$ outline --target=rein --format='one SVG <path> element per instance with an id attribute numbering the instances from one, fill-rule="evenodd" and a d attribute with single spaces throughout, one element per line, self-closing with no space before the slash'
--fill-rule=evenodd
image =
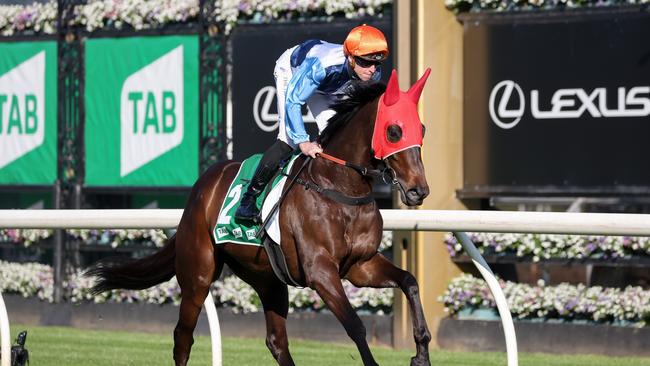
<path id="1" fill-rule="evenodd" d="M 386 168 L 382 170 L 365 167 L 340 159 L 323 152 L 318 154 L 318 156 L 325 159 L 340 165 L 342 165 L 353 169 L 363 176 L 377 177 L 382 179 L 387 184 L 385 177 L 388 175 L 387 172 L 389 168 L 386 165 Z"/>
<path id="2" fill-rule="evenodd" d="M 306 190 L 312 190 L 334 201 L 348 205 L 364 205 L 375 201 L 371 192 L 367 195 L 359 197 L 352 197 L 335 190 L 323 188 L 316 184 L 311 174 L 311 160 L 309 160 L 309 167 L 308 167 L 310 179 L 306 180 L 294 176 L 295 182 L 305 187 Z M 390 183 L 400 185 L 396 179 L 394 171 L 390 168 L 386 162 L 382 161 L 384 165 L 384 169 L 374 169 L 358 165 L 335 157 L 326 153 L 318 153 L 319 157 L 340 165 L 351 168 L 364 177 L 379 177 L 386 184 Z"/>
<path id="3" fill-rule="evenodd" d="M 363 167 L 346 161 L 325 153 L 321 153 L 317 155 L 325 159 L 333 162 L 353 169 L 363 176 L 367 176 L 371 177 L 380 178 L 386 184 L 399 185 L 394 170 L 390 167 L 386 161 L 387 158 L 380 161 L 383 166 L 383 169 L 372 169 L 367 167 Z M 404 189 L 401 186 L 400 189 Z"/>

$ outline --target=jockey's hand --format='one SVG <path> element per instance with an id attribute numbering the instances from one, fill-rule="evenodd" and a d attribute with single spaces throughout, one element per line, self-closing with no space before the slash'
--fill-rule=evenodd
<path id="1" fill-rule="evenodd" d="M 318 143 L 314 142 L 303 142 L 298 145 L 302 153 L 316 159 L 316 155 L 322 152 L 323 151 L 321 147 Z"/>

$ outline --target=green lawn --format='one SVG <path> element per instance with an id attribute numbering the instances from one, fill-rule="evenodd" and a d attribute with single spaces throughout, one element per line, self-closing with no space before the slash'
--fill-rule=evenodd
<path id="1" fill-rule="evenodd" d="M 13 340 L 19 330 L 27 330 L 28 334 L 26 346 L 30 353 L 31 364 L 38 366 L 88 365 L 172 365 L 172 336 L 168 335 L 128 332 L 98 331 L 56 327 L 40 327 L 13 325 L 11 334 Z M 357 351 L 353 346 L 297 340 L 291 340 L 291 347 L 295 362 L 299 365 L 321 366 L 338 365 L 361 365 Z M 650 358 L 611 358 L 599 356 L 571 356 L 536 354 L 520 354 L 520 366 L 605 366 L 628 366 L 645 365 L 650 366 Z M 255 339 L 225 338 L 223 342 L 224 366 L 247 366 L 276 365 L 261 338 Z M 432 351 L 431 357 L 432 365 L 486 366 L 497 365 L 506 366 L 506 353 L 463 353 L 440 351 Z M 373 352 L 380 365 L 408 365 L 412 352 L 379 347 L 373 347 Z M 209 337 L 200 336 L 195 339 L 190 365 L 209 365 L 211 361 L 210 344 Z"/>

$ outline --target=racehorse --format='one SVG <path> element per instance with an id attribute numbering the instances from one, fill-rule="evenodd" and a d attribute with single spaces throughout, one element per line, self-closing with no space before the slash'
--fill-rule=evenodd
<path id="1" fill-rule="evenodd" d="M 400 91 L 395 70 L 386 84 L 359 82 L 342 101 L 332 108 L 337 112 L 319 138 L 325 153 L 337 159 L 317 158 L 309 161 L 298 177 L 311 190 L 296 185 L 288 191 L 280 207 L 281 245 L 290 275 L 298 284 L 315 290 L 342 325 L 357 347 L 364 365 L 377 365 L 367 343 L 364 325 L 347 299 L 341 281 L 344 277 L 357 287 L 400 288 L 408 298 L 413 322 L 413 331 L 417 352 L 410 365 L 430 365 L 428 347 L 431 337 L 424 316 L 416 280 L 412 274 L 395 266 L 378 252 L 383 228 L 382 217 L 374 200 L 353 204 L 333 199 L 313 187 L 337 192 L 338 196 L 350 199 L 370 196 L 372 192 L 370 171 L 384 170 L 398 187 L 402 202 L 410 206 L 420 205 L 429 192 L 421 157 L 421 147 L 424 129 L 417 112 L 417 104 L 430 69 L 406 92 Z M 184 365 L 188 362 L 197 320 L 211 283 L 219 277 L 225 263 L 238 276 L 253 287 L 263 304 L 267 330 L 266 345 L 280 366 L 295 365 L 288 347 L 286 320 L 289 306 L 287 285 L 276 277 L 263 247 L 230 243 L 215 245 L 212 234 L 226 193 L 240 166 L 240 162 L 226 161 L 214 165 L 201 175 L 193 187 L 176 232 L 161 250 L 147 257 L 120 264 L 98 263 L 86 273 L 98 277 L 94 290 L 100 292 L 118 288 L 143 289 L 171 279 L 175 274 L 181 289 L 181 299 L 178 322 L 174 331 L 174 359 L 176 365 Z M 292 175 L 302 164 L 297 161 L 293 166 Z"/>

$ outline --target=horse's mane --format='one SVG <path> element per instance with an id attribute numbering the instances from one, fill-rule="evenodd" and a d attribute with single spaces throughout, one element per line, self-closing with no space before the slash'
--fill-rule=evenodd
<path id="1" fill-rule="evenodd" d="M 346 125 L 349 120 L 356 114 L 359 109 L 385 92 L 386 85 L 381 82 L 373 81 L 356 81 L 351 84 L 344 97 L 329 107 L 336 112 L 334 116 L 329 119 L 327 127 L 322 132 L 318 140 L 322 146 L 326 146 L 330 140 L 342 126 Z"/>

